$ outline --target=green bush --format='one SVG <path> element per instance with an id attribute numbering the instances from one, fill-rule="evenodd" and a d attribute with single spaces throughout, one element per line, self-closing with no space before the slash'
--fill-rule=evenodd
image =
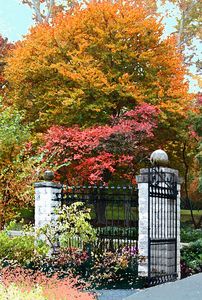
<path id="1" fill-rule="evenodd" d="M 76 202 L 68 206 L 63 206 L 63 208 L 56 209 L 54 213 L 58 216 L 52 225 L 51 223 L 44 226 L 38 230 L 38 235 L 44 235 L 53 252 L 56 252 L 58 244 L 60 245 L 60 248 L 72 247 L 72 245 L 76 246 L 76 247 L 85 245 L 96 240 L 96 230 L 91 226 L 90 222 L 91 218 L 90 213 L 90 209 L 85 207 L 85 205 L 81 202 Z M 77 245 L 74 245 L 77 240 Z"/>
<path id="2" fill-rule="evenodd" d="M 16 221 L 12 221 L 6 229 L 7 230 L 0 231 L 0 258 L 1 262 L 8 261 L 15 261 L 21 265 L 25 265 L 34 259 L 34 255 L 42 256 L 46 255 L 49 249 L 46 244 L 46 243 L 41 240 L 37 240 L 35 237 L 34 232 L 32 227 L 26 225 L 22 227 L 21 236 L 10 236 L 10 232 L 16 225 Z"/>
<path id="3" fill-rule="evenodd" d="M 190 275 L 195 273 L 202 272 L 202 239 L 200 239 L 196 241 L 191 243 L 187 246 L 182 248 L 181 251 L 181 263 L 182 277 L 185 277 L 186 275 Z"/>
<path id="4" fill-rule="evenodd" d="M 12 221 L 7 227 L 6 230 L 0 231 L 0 261 L 14 261 L 23 266 L 27 265 L 38 259 L 46 256 L 51 249 L 55 253 L 58 241 L 63 249 L 68 246 L 70 241 L 75 239 L 79 241 L 80 244 L 84 244 L 96 240 L 96 232 L 90 224 L 90 210 L 84 207 L 83 203 L 77 202 L 69 206 L 65 206 L 57 211 L 55 212 L 58 216 L 54 223 L 48 224 L 34 232 L 34 227 L 27 225 L 22 225 L 21 236 L 10 236 L 10 231 L 17 228 L 16 221 Z"/>
<path id="5" fill-rule="evenodd" d="M 191 227 L 187 226 L 185 228 L 185 226 L 181 228 L 181 242 L 185 243 L 194 242 L 198 240 L 198 239 L 202 239 L 202 229 L 195 229 Z"/>

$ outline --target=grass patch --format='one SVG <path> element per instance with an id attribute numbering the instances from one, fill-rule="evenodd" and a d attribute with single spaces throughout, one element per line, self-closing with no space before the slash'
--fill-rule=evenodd
<path id="1" fill-rule="evenodd" d="M 202 216 L 202 210 L 193 210 L 194 217 L 195 216 Z M 190 210 L 181 210 L 181 215 L 191 215 Z"/>
<path id="2" fill-rule="evenodd" d="M 183 223 L 192 222 L 191 215 L 191 214 L 190 210 L 183 210 L 185 209 L 181 210 L 181 222 Z M 196 222 L 200 222 L 199 221 L 202 215 L 202 210 L 193 210 L 193 214 L 196 221 Z"/>

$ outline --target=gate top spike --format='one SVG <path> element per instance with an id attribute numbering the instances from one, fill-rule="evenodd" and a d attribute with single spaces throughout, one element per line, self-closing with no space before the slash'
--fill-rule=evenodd
<path id="1" fill-rule="evenodd" d="M 156 150 L 152 153 L 150 157 L 150 161 L 152 165 L 163 166 L 167 166 L 167 165 L 169 161 L 168 156 L 166 152 L 160 149 L 159 149 L 157 150 Z"/>

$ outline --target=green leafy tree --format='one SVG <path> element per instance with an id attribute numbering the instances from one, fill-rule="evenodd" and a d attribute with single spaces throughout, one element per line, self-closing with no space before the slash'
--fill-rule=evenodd
<path id="1" fill-rule="evenodd" d="M 28 195 L 24 195 L 24 199 L 20 197 L 20 191 L 22 191 L 24 187 L 21 174 L 22 170 L 22 165 L 20 159 L 19 154 L 24 144 L 30 136 L 30 127 L 23 124 L 23 115 L 16 110 L 11 107 L 4 107 L 0 102 L 0 110 L 1 114 L 0 125 L 0 228 L 4 227 L 5 222 L 12 218 L 16 213 L 16 208 L 25 205 L 29 198 Z"/>

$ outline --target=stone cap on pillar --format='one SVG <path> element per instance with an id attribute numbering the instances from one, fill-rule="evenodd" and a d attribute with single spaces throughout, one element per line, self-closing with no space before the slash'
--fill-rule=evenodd
<path id="1" fill-rule="evenodd" d="M 38 182 L 34 183 L 34 187 L 37 188 L 46 188 L 48 187 L 55 188 L 59 189 L 62 188 L 62 184 L 53 182 L 41 181 L 43 182 Z"/>
<path id="2" fill-rule="evenodd" d="M 141 169 L 140 170 L 140 175 L 137 175 L 136 178 L 137 183 L 148 183 L 149 181 L 149 168 L 143 168 Z M 179 176 L 179 172 L 178 170 L 166 167 L 151 167 L 154 168 L 158 168 L 158 170 L 166 173 L 171 175 L 171 174 L 175 174 L 175 175 L 177 179 L 177 183 L 182 183 L 182 181 L 180 177 Z"/>
<path id="3" fill-rule="evenodd" d="M 34 187 L 37 188 L 47 188 L 47 187 L 60 189 L 62 188 L 62 184 L 53 182 L 52 181 L 54 178 L 54 172 L 50 170 L 46 170 L 43 175 L 44 181 L 34 183 Z"/>

